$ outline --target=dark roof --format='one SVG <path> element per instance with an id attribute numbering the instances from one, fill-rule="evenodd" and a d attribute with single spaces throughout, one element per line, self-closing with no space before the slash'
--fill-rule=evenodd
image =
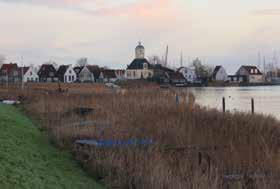
<path id="1" fill-rule="evenodd" d="M 172 80 L 185 80 L 184 76 L 182 76 L 184 75 L 179 72 L 170 72 L 169 74 L 168 72 L 169 79 Z"/>
<path id="2" fill-rule="evenodd" d="M 117 78 L 114 70 L 109 70 L 105 69 L 101 71 L 103 76 L 103 78 L 108 78 L 109 79 L 113 78 Z"/>
<path id="3" fill-rule="evenodd" d="M 212 74 L 212 78 L 213 76 L 215 79 L 217 72 L 218 74 L 218 71 L 223 67 L 221 66 L 216 66 Z"/>
<path id="4" fill-rule="evenodd" d="M 88 65 L 86 66 L 91 73 L 93 73 L 95 79 L 98 79 L 100 75 L 101 71 L 102 70 L 98 67 L 100 66 L 94 65 Z"/>
<path id="5" fill-rule="evenodd" d="M 77 75 L 78 74 L 79 74 L 84 67 L 85 66 L 77 66 L 73 68 Z"/>
<path id="6" fill-rule="evenodd" d="M 167 73 L 171 72 L 175 72 L 175 71 L 167 67 L 163 66 L 160 64 L 156 64 L 154 65 L 150 65 L 153 66 L 154 69 L 158 69 L 164 71 L 165 72 L 169 72 Z"/>
<path id="7" fill-rule="evenodd" d="M 243 68 L 247 71 L 249 75 L 262 75 L 261 71 L 255 66 L 243 66 L 245 65 L 241 66 L 237 73 L 237 75 L 241 75 L 240 74 L 239 72 L 241 68 Z M 253 73 L 252 74 L 251 70 L 256 70 L 257 70 L 256 74 L 255 71 L 253 71 Z"/>
<path id="8" fill-rule="evenodd" d="M 63 76 L 63 78 L 65 73 L 69 67 L 69 65 L 61 65 L 56 73 L 56 76 L 59 77 Z"/>
<path id="9" fill-rule="evenodd" d="M 40 70 L 38 72 L 38 76 L 40 77 L 53 77 L 55 76 L 56 70 L 52 64 L 43 64 L 40 68 Z M 52 76 L 50 75 L 51 71 L 52 72 L 55 74 Z"/>
<path id="10" fill-rule="evenodd" d="M 143 69 L 144 62 L 145 63 L 149 64 L 148 65 L 148 69 L 152 69 L 152 65 L 149 63 L 147 59 L 143 58 L 144 59 L 137 58 L 135 59 L 134 59 L 130 65 L 128 65 L 127 69 L 133 70 L 142 69 Z"/>
<path id="11" fill-rule="evenodd" d="M 3 64 L 1 68 L 1 71 L 7 71 L 8 73 L 9 74 L 14 71 L 18 69 L 18 65 L 15 63 L 11 63 L 9 64 Z"/>
<path id="12" fill-rule="evenodd" d="M 27 71 L 28 71 L 30 67 L 18 67 L 19 76 L 20 74 L 21 76 L 23 71 L 23 75 L 25 75 Z"/>

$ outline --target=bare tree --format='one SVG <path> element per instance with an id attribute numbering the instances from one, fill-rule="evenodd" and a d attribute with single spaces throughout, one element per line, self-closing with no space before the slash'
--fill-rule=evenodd
<path id="1" fill-rule="evenodd" d="M 197 77 L 202 78 L 209 78 L 211 75 L 213 71 L 213 67 L 208 65 L 202 64 L 201 60 L 198 58 L 197 58 L 192 62 L 192 66 L 195 68 L 195 72 L 197 76 Z"/>
<path id="2" fill-rule="evenodd" d="M 83 58 L 78 59 L 76 63 L 76 66 L 86 66 L 88 63 L 88 59 L 85 57 L 81 57 Z"/>

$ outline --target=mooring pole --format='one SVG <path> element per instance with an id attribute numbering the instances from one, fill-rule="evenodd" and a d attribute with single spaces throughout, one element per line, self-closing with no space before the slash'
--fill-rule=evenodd
<path id="1" fill-rule="evenodd" d="M 225 113 L 225 98 L 224 96 L 222 101 L 223 107 L 223 113 Z"/>
<path id="2" fill-rule="evenodd" d="M 251 109 L 253 115 L 255 112 L 254 99 L 253 97 L 251 100 Z"/>

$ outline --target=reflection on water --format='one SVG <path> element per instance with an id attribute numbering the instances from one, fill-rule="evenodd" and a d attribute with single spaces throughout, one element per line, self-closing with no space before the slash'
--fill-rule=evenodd
<path id="1" fill-rule="evenodd" d="M 216 108 L 222 111 L 222 98 L 225 97 L 226 101 L 226 110 L 235 111 L 242 111 L 251 112 L 251 98 L 254 98 L 255 102 L 255 113 L 271 114 L 280 119 L 280 86 L 261 86 L 259 87 L 220 87 L 194 88 L 190 88 L 194 95 L 197 103 L 211 108 Z"/>

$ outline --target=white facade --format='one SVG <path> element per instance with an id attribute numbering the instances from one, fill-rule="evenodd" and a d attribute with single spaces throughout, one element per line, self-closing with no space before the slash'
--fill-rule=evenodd
<path id="1" fill-rule="evenodd" d="M 84 66 L 84 67 L 79 74 L 79 78 L 80 82 L 93 82 L 95 81 L 94 74 L 86 67 L 88 66 Z"/>
<path id="2" fill-rule="evenodd" d="M 35 68 L 33 67 L 29 67 L 29 68 L 26 72 L 23 77 L 23 81 L 26 83 L 27 82 L 39 82 L 39 77 Z"/>
<path id="3" fill-rule="evenodd" d="M 69 66 L 64 75 L 64 83 L 72 83 L 76 81 L 77 80 L 77 76 L 76 73 L 72 67 L 73 66 Z"/>
<path id="4" fill-rule="evenodd" d="M 126 79 L 133 79 L 131 80 L 135 79 L 133 80 L 140 79 L 146 79 L 152 77 L 153 77 L 154 73 L 153 70 L 147 69 L 137 69 L 133 70 L 126 70 L 126 71 L 125 75 Z"/>
<path id="5" fill-rule="evenodd" d="M 228 76 L 226 70 L 221 66 L 217 72 L 215 76 L 214 80 L 219 81 L 227 81 L 228 80 Z"/>
<path id="6" fill-rule="evenodd" d="M 179 71 L 184 77 L 187 81 L 187 82 L 192 83 L 194 83 L 195 82 L 197 78 L 195 72 L 195 70 L 190 68 L 184 67 L 183 67 L 179 69 Z"/>
<path id="7" fill-rule="evenodd" d="M 249 83 L 262 83 L 264 81 L 263 76 L 264 75 L 249 75 Z"/>

